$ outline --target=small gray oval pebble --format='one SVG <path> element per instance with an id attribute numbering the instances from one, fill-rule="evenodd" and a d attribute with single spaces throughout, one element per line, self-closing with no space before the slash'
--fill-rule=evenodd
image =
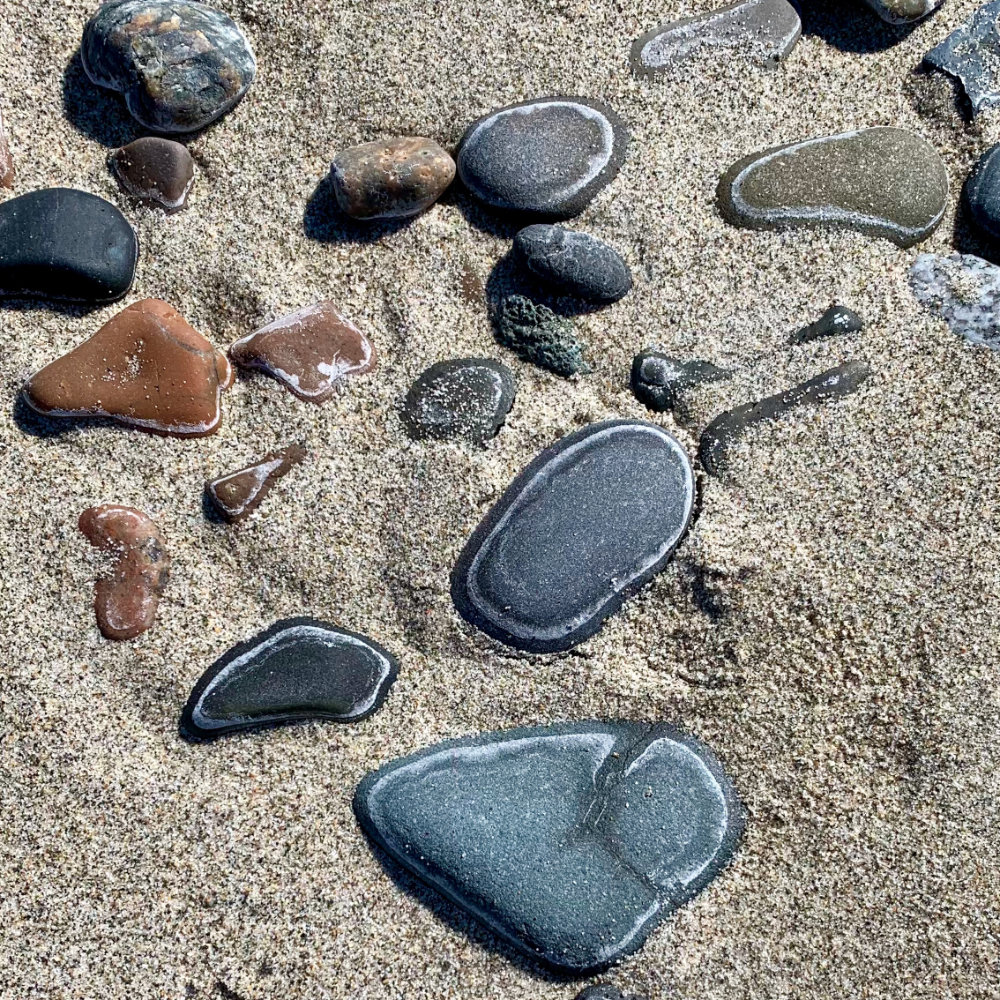
<path id="1" fill-rule="evenodd" d="M 619 254 L 609 245 L 589 234 L 571 231 L 556 225 L 535 224 L 522 229 L 515 237 L 514 250 L 526 267 L 538 277 L 567 293 L 595 303 L 610 303 L 620 299 L 629 292 L 632 286 L 632 278 L 629 268 Z"/>

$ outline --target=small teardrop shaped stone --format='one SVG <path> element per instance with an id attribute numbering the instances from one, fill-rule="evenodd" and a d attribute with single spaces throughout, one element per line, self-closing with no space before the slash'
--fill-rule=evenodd
<path id="1" fill-rule="evenodd" d="M 111 158 L 111 165 L 122 189 L 130 195 L 148 204 L 162 208 L 170 214 L 183 209 L 194 181 L 194 161 L 186 147 L 175 141 L 159 137 L 143 137 L 116 151 Z"/>
<path id="2" fill-rule="evenodd" d="M 296 444 L 287 448 L 268 454 L 236 472 L 229 473 L 206 484 L 206 491 L 221 515 L 228 521 L 232 523 L 244 520 L 258 507 L 270 491 L 274 484 L 305 457 L 305 450 Z"/>

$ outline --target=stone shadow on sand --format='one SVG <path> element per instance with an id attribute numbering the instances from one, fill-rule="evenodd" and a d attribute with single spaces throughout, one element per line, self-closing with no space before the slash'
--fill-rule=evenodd
<path id="1" fill-rule="evenodd" d="M 842 51 L 858 54 L 872 54 L 884 51 L 904 41 L 918 24 L 896 25 L 886 23 L 862 0 L 808 0 L 799 5 L 803 35 L 820 37 L 829 44 Z"/>
<path id="2" fill-rule="evenodd" d="M 62 88 L 62 102 L 65 116 L 77 130 L 87 137 L 109 148 L 118 148 L 145 134 L 140 125 L 129 114 L 122 98 L 118 94 L 94 84 L 87 76 L 83 66 L 80 50 L 76 49 L 63 75 Z"/>

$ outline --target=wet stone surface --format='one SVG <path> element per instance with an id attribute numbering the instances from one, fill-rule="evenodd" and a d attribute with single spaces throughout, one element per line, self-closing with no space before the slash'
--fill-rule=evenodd
<path id="1" fill-rule="evenodd" d="M 195 177 L 194 162 L 186 147 L 175 141 L 159 137 L 143 137 L 116 151 L 110 158 L 111 168 L 124 192 L 147 205 L 161 208 L 170 214 L 184 208 Z"/>
<path id="2" fill-rule="evenodd" d="M 928 16 L 941 6 L 944 0 L 864 0 L 885 22 L 896 24 L 909 24 L 914 23 Z"/>
<path id="3" fill-rule="evenodd" d="M 626 599 L 663 568 L 686 531 L 694 503 L 694 476 L 686 452 L 670 434 L 653 424 L 634 421 L 609 421 L 589 426 L 565 437 L 541 453 L 521 472 L 480 523 L 464 547 L 450 578 L 453 603 L 466 621 L 507 645 L 530 652 L 550 652 L 570 649 L 595 633 Z"/>
<path id="4" fill-rule="evenodd" d="M 393 655 L 369 638 L 312 618 L 300 617 L 280 621 L 248 641 L 236 645 L 212 665 L 195 686 L 183 712 L 180 724 L 181 735 L 192 741 L 203 741 L 241 730 L 255 729 L 311 719 L 356 723 L 372 714 L 382 705 L 398 673 L 398 664 Z"/>
<path id="5" fill-rule="evenodd" d="M 361 781 L 354 798 L 355 813 L 368 836 L 396 861 L 529 957 L 565 972 L 580 974 L 603 967 L 640 948 L 657 923 L 709 883 L 732 856 L 742 831 L 743 814 L 733 787 L 716 759 L 704 745 L 670 727 L 627 722 L 578 722 L 492 733 L 446 742 L 384 766 Z"/>
<path id="6" fill-rule="evenodd" d="M 964 188 L 964 198 L 973 222 L 979 230 L 994 239 L 1000 239 L 1000 145 L 993 145 L 977 162 Z"/>
<path id="7" fill-rule="evenodd" d="M 277 481 L 305 458 L 305 450 L 296 444 L 268 454 L 248 466 L 210 481 L 205 485 L 206 493 L 220 516 L 231 523 L 239 522 L 250 516 L 264 500 Z"/>

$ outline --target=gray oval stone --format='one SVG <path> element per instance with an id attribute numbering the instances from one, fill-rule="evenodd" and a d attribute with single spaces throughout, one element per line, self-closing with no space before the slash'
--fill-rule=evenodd
<path id="1" fill-rule="evenodd" d="M 536 224 L 522 229 L 514 238 L 514 250 L 524 265 L 537 276 L 569 294 L 591 302 L 606 303 L 617 301 L 629 292 L 632 286 L 631 272 L 622 257 L 609 245 L 589 234 L 571 231 L 555 225 Z"/>
<path id="2" fill-rule="evenodd" d="M 717 194 L 721 213 L 730 224 L 753 229 L 779 229 L 803 227 L 846 228 L 889 239 L 901 247 L 909 247 L 928 237 L 939 226 L 947 206 L 949 185 L 946 169 L 934 147 L 922 137 L 896 127 L 878 127 L 791 143 L 749 155 L 732 166 L 720 179 Z"/>
<path id="3" fill-rule="evenodd" d="M 650 423 L 619 420 L 594 424 L 565 437 L 536 457 L 512 483 L 469 538 L 451 575 L 451 593 L 457 609 L 468 622 L 507 645 L 533 653 L 567 650 L 594 634 L 625 600 L 662 569 L 687 529 L 694 503 L 694 479 L 690 462 L 682 446 L 663 429 Z"/>
<path id="4" fill-rule="evenodd" d="M 130 113 L 141 124 L 156 132 L 183 133 L 199 130 L 229 111 L 247 92 L 256 74 L 255 56 L 245 35 L 228 15 L 196 0 L 114 0 L 101 6 L 85 27 L 80 54 L 86 74 L 95 84 L 122 93 Z"/>
<path id="5" fill-rule="evenodd" d="M 215 662 L 197 683 L 181 716 L 180 731 L 185 738 L 196 741 L 209 740 L 231 732 L 311 719 L 356 722 L 372 714 L 381 706 L 399 671 L 395 657 L 372 640 L 310 617 L 281 620 L 247 642 L 236 645 Z"/>
<path id="6" fill-rule="evenodd" d="M 613 110 L 599 102 L 573 97 L 548 97 L 505 107 L 474 122 L 464 134 L 456 161 L 460 178 L 474 196 L 493 207 L 563 219 L 578 213 L 617 175 L 624 158 L 627 141 L 625 125 Z"/>
<path id="7" fill-rule="evenodd" d="M 528 956 L 563 971 L 579 975 L 603 967 L 639 949 L 661 920 L 707 885 L 732 857 L 743 829 L 744 814 L 733 787 L 709 748 L 669 726 L 627 722 L 578 722 L 492 733 L 446 742 L 384 766 L 361 781 L 354 798 L 354 810 L 366 834 L 394 860 Z"/>

